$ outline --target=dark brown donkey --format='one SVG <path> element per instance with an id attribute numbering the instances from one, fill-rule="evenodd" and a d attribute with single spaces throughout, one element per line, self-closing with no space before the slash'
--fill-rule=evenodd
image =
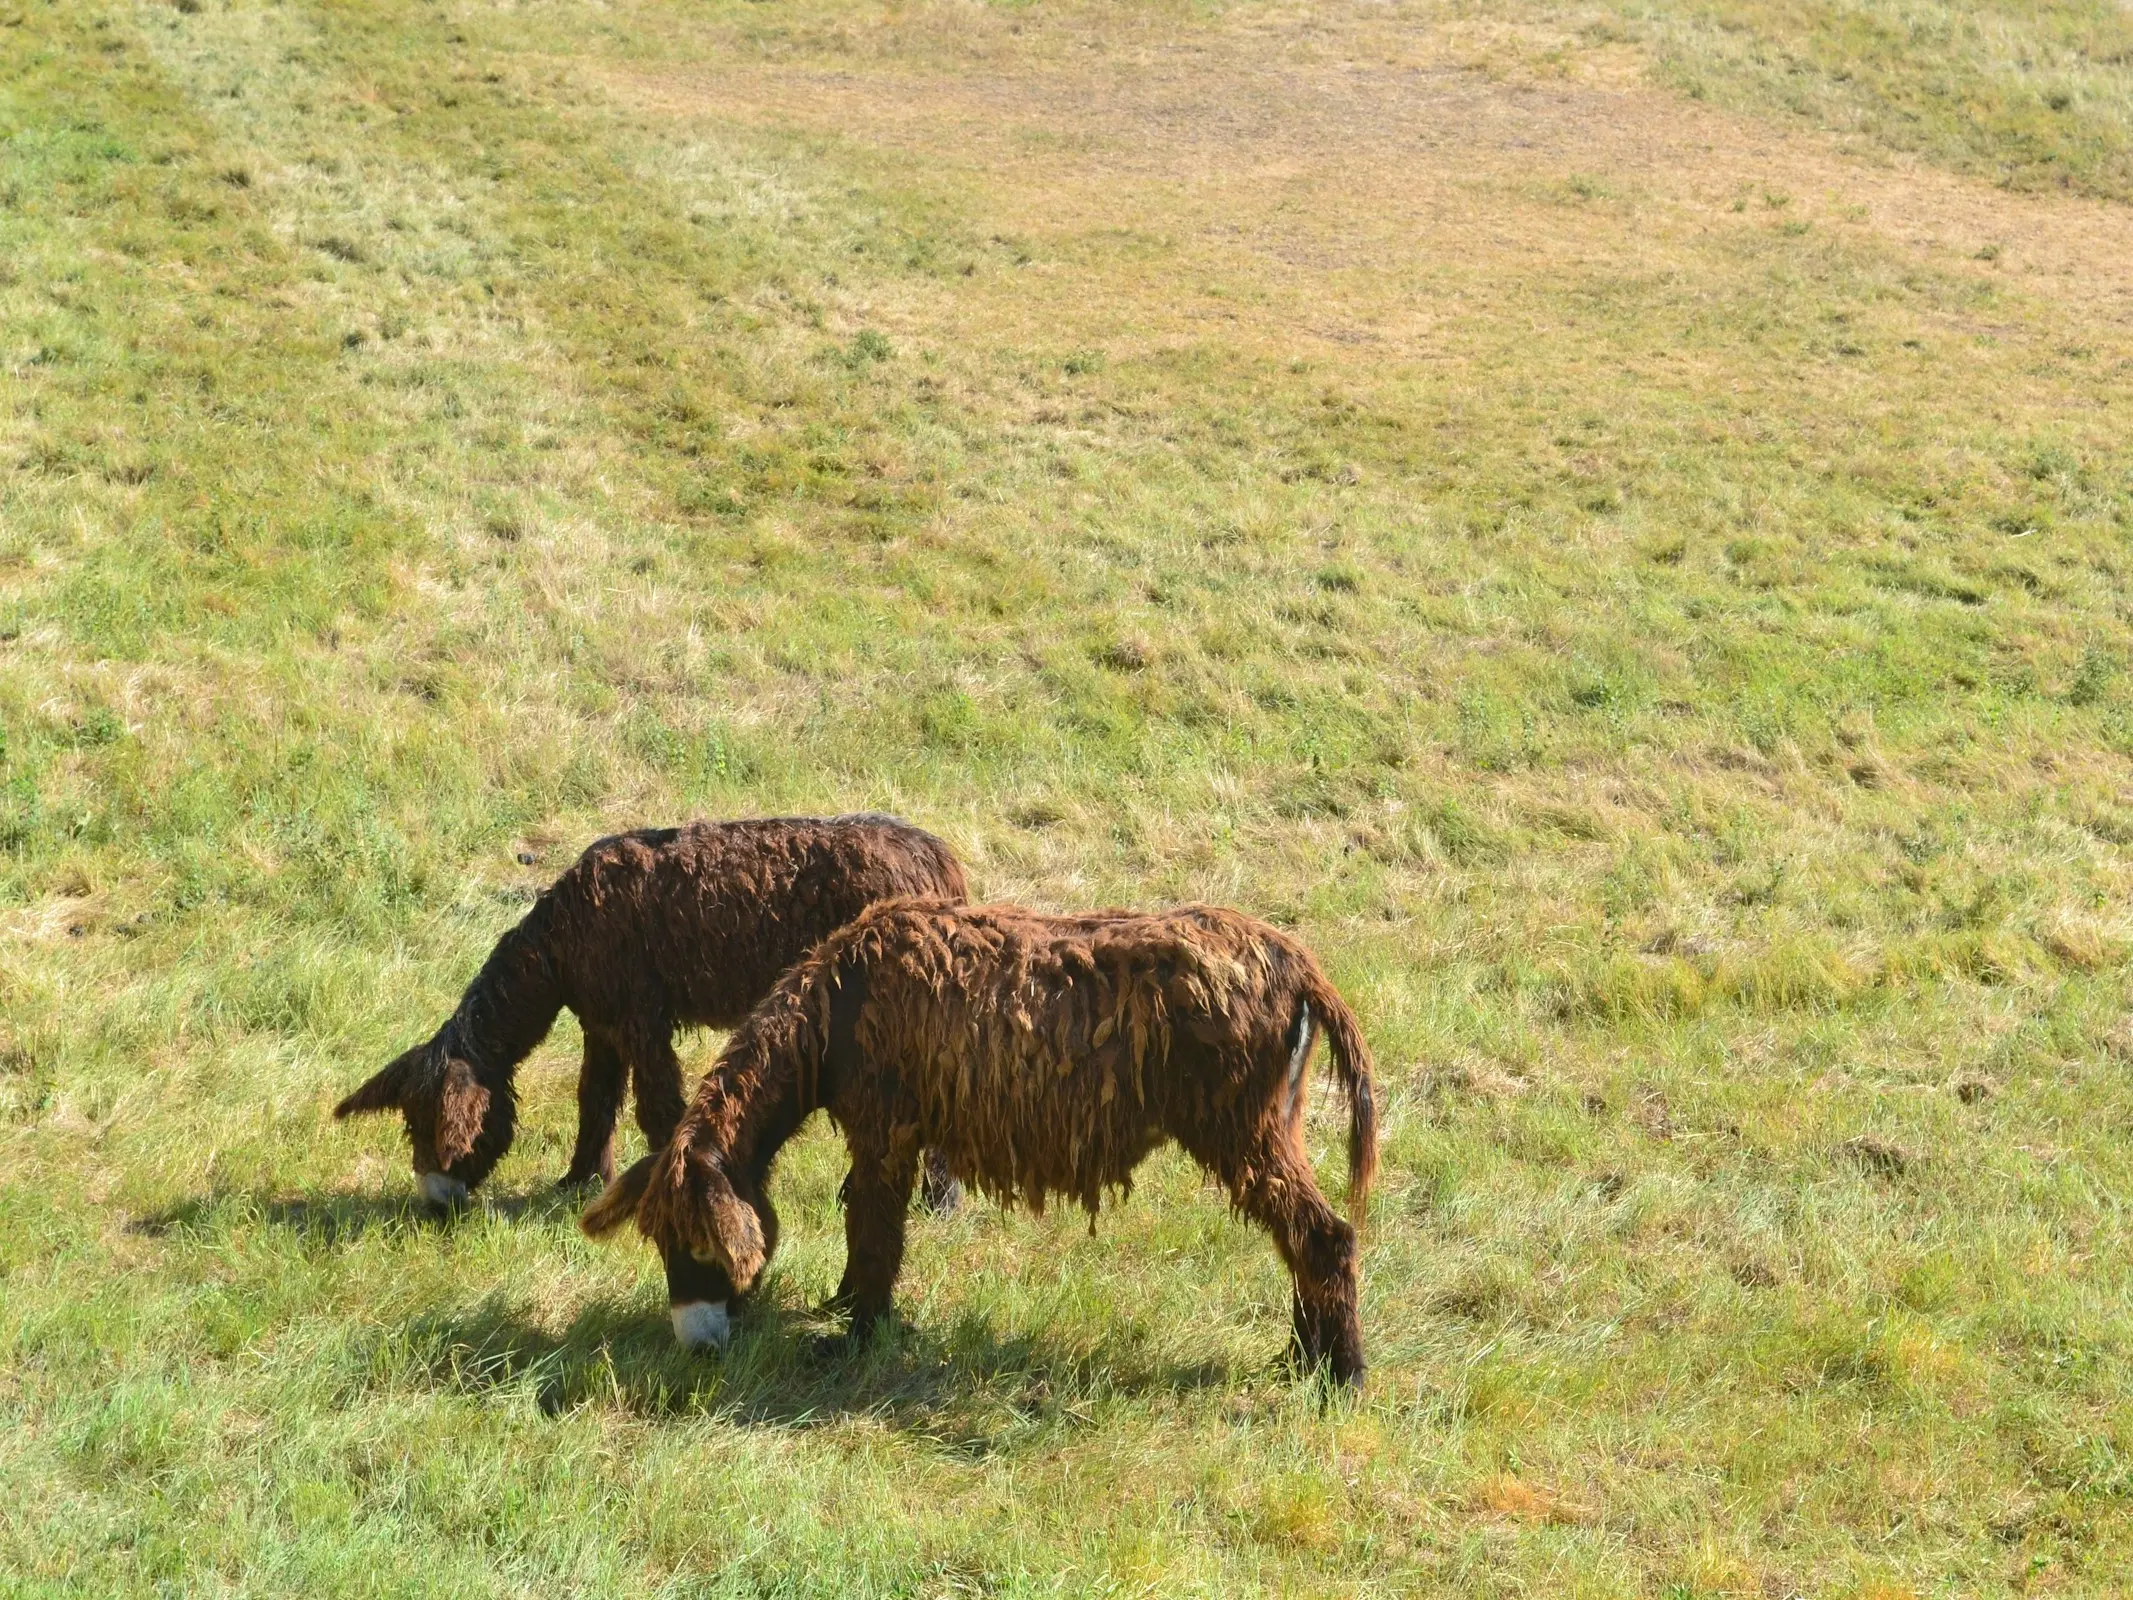
<path id="1" fill-rule="evenodd" d="M 516 1124 L 515 1071 L 567 1006 L 584 1028 L 578 1130 L 565 1185 L 612 1177 L 614 1127 L 627 1080 L 634 1080 L 637 1120 L 653 1150 L 665 1146 L 684 1110 L 680 1067 L 671 1042 L 676 1027 L 733 1028 L 807 950 L 878 901 L 913 894 L 961 900 L 968 892 L 962 867 L 942 840 L 891 817 L 865 814 L 828 818 L 773 818 L 641 830 L 599 840 L 544 892 L 521 922 L 502 937 L 446 1023 L 429 1041 L 402 1054 L 335 1108 L 336 1118 L 398 1108 L 406 1121 L 418 1183 L 433 1204 L 455 1204 L 481 1183 L 512 1143 Z M 928 1186 L 935 1205 L 954 1204 L 946 1176 L 935 1175 Z"/>
<path id="2" fill-rule="evenodd" d="M 632 1218 L 669 1261 L 686 1256 L 750 1288 L 776 1248 L 778 1224 L 764 1187 L 775 1154 L 815 1109 L 826 1109 L 848 1142 L 846 1300 L 856 1333 L 888 1313 L 903 1254 L 906 1210 L 924 1149 L 941 1155 L 954 1175 L 1007 1203 L 1064 1196 L 1095 1212 L 1105 1189 L 1125 1190 L 1139 1161 L 1173 1139 L 1226 1187 L 1234 1207 L 1267 1229 L 1294 1279 L 1293 1353 L 1350 1385 L 1363 1379 L 1356 1234 L 1320 1193 L 1301 1136 L 1305 1068 L 1321 1031 L 1349 1101 L 1349 1210 L 1360 1213 L 1376 1163 L 1371 1059 L 1354 1017 L 1304 946 L 1261 921 L 1213 907 L 1059 918 L 1011 907 L 900 900 L 873 908 L 798 964 L 729 1040 L 669 1143 L 631 1168 L 585 1216 L 586 1231 L 601 1234 Z M 675 1328 L 687 1342 L 724 1342 L 725 1306 L 674 1303 Z"/>

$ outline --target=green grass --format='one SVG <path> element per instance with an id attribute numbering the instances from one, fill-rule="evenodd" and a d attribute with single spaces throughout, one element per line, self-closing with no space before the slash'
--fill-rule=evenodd
<path id="1" fill-rule="evenodd" d="M 1996 0 L 1958 5 L 1922 0 L 1729 0 L 1725 4 L 1626 5 L 1640 35 L 1656 43 L 1668 77 L 1690 93 L 1794 112 L 1821 125 L 2025 189 L 2057 187 L 2122 201 L 2133 199 L 2133 14 L 2113 0 Z"/>
<path id="2" fill-rule="evenodd" d="M 6 0 L 0 10 L 0 1592 L 816 1594 L 2113 1594 L 2133 1553 L 2133 1298 L 2126 955 L 2133 746 L 2127 20 L 2106 7 L 1013 5 L 629 0 Z M 1362 1013 L 1385 1077 L 1385 1172 L 1366 1251 L 1370 1394 L 1328 1410 L 1278 1373 L 1288 1291 L 1273 1252 L 1174 1156 L 1097 1228 L 974 1209 L 915 1229 L 900 1334 L 842 1366 L 803 1353 L 841 1262 L 837 1146 L 817 1128 L 780 1171 L 786 1241 L 761 1314 L 722 1363 L 674 1353 L 649 1252 L 588 1244 L 545 1186 L 565 1165 L 577 1040 L 567 1022 L 530 1067 L 530 1120 L 481 1207 L 448 1227 L 418 1215 L 396 1131 L 328 1122 L 332 1100 L 431 1026 L 533 891 L 597 833 L 687 814 L 893 808 L 949 836 L 988 895 L 1060 906 L 1213 898 L 1298 927 Z M 1328 1188 L 1338 1189 L 1337 1111 L 1313 1115 Z"/>

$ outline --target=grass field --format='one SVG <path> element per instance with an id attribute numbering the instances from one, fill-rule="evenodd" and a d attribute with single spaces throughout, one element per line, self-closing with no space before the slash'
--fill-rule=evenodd
<path id="1" fill-rule="evenodd" d="M 1593 4 L 723 0 L 0 0 L 0 1593 L 896 1595 L 2112 1595 L 2133 1571 L 2133 916 L 2133 14 L 2112 0 L 1597 0 Z M 803 1355 L 841 1261 L 838 1145 L 817 1126 L 780 1170 L 787 1240 L 759 1313 L 723 1362 L 675 1353 L 650 1252 L 584 1241 L 561 1198 L 578 1042 L 567 1019 L 529 1067 L 530 1121 L 477 1208 L 447 1225 L 419 1212 L 396 1128 L 329 1123 L 332 1100 L 438 1022 L 497 934 L 590 837 L 641 821 L 891 808 L 949 837 L 986 895 L 1058 907 L 1216 899 L 1301 931 L 1362 1014 L 1385 1078 L 1385 1172 L 1365 1252 L 1369 1393 L 1325 1408 L 1278 1370 L 1289 1290 L 1273 1251 L 1174 1155 L 1097 1227 L 973 1208 L 915 1229 L 899 1334 L 843 1365 Z M 1338 1196 L 1337 1106 L 1314 1111 L 1314 1151 Z"/>

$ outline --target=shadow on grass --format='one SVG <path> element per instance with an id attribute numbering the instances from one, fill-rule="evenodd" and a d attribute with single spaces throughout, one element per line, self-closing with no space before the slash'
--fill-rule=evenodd
<path id="1" fill-rule="evenodd" d="M 472 1394 L 528 1390 L 544 1412 L 556 1414 L 583 1403 L 618 1405 L 647 1416 L 705 1415 L 745 1424 L 781 1427 L 824 1426 L 862 1415 L 968 1455 L 983 1456 L 1036 1429 L 1088 1425 L 1087 1408 L 1100 1401 L 1226 1387 L 1248 1376 L 1220 1363 L 1170 1361 L 1126 1339 L 1079 1351 L 1041 1334 L 1001 1334 L 981 1315 L 965 1315 L 944 1331 L 897 1323 L 856 1347 L 837 1340 L 834 1350 L 820 1349 L 836 1325 L 793 1308 L 756 1302 L 741 1315 L 733 1343 L 723 1356 L 679 1349 L 662 1314 L 649 1314 L 642 1302 L 589 1305 L 560 1336 L 540 1328 L 499 1297 L 470 1308 L 420 1317 L 394 1336 L 397 1379 Z"/>
<path id="2" fill-rule="evenodd" d="M 574 1219 L 589 1202 L 590 1191 L 545 1187 L 522 1193 L 480 1191 L 470 1203 L 451 1210 L 432 1206 L 411 1191 L 387 1194 L 338 1192 L 291 1197 L 244 1190 L 213 1191 L 132 1220 L 128 1231 L 152 1237 L 225 1232 L 236 1226 L 260 1224 L 302 1234 L 319 1243 L 329 1245 L 381 1232 L 447 1229 L 484 1211 L 510 1220 Z"/>
<path id="3" fill-rule="evenodd" d="M 1228 1387 L 1266 1375 L 1221 1362 L 1169 1360 L 1135 1329 L 1120 1328 L 1093 1347 L 1077 1347 L 1063 1333 L 1002 1333 L 982 1314 L 967 1314 L 940 1329 L 895 1322 L 858 1346 L 824 1340 L 842 1324 L 780 1301 L 776 1279 L 739 1316 L 733 1343 L 723 1355 L 684 1351 L 674 1340 L 663 1306 L 636 1299 L 592 1302 L 558 1335 L 503 1295 L 425 1313 L 386 1333 L 363 1364 L 369 1381 L 495 1398 L 525 1395 L 551 1416 L 585 1404 L 618 1406 L 652 1419 L 699 1415 L 750 1425 L 795 1428 L 827 1426 L 862 1415 L 965 1456 L 982 1457 L 1046 1429 L 1088 1426 L 1093 1407 L 1111 1401 Z M 143 1235 L 213 1237 L 259 1225 L 288 1231 L 319 1247 L 334 1247 L 366 1237 L 444 1231 L 483 1212 L 514 1220 L 575 1222 L 588 1194 L 542 1186 L 524 1193 L 482 1191 L 468 1207 L 441 1212 L 405 1189 L 386 1193 L 328 1192 L 293 1197 L 246 1190 L 212 1191 L 133 1220 L 130 1230 Z"/>

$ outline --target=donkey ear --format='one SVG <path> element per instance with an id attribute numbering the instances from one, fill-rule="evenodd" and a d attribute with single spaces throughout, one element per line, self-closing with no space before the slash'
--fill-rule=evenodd
<path id="1" fill-rule="evenodd" d="M 647 1190 L 656 1156 L 647 1156 L 637 1161 L 609 1185 L 600 1197 L 581 1217 L 580 1226 L 588 1236 L 600 1238 L 634 1217 Z"/>
<path id="2" fill-rule="evenodd" d="M 707 1197 L 711 1222 L 730 1277 L 737 1292 L 746 1292 L 753 1284 L 767 1262 L 768 1253 L 759 1216 L 754 1208 L 721 1182 Z"/>
<path id="3" fill-rule="evenodd" d="M 464 1060 L 455 1058 L 448 1061 L 441 1086 L 435 1140 L 436 1158 L 447 1168 L 471 1152 L 480 1134 L 490 1103 L 490 1092 L 476 1081 L 471 1066 Z"/>
<path id="4" fill-rule="evenodd" d="M 415 1079 L 423 1049 L 418 1047 L 403 1053 L 339 1103 L 333 1110 L 335 1120 L 343 1120 L 353 1115 L 399 1109 Z"/>

